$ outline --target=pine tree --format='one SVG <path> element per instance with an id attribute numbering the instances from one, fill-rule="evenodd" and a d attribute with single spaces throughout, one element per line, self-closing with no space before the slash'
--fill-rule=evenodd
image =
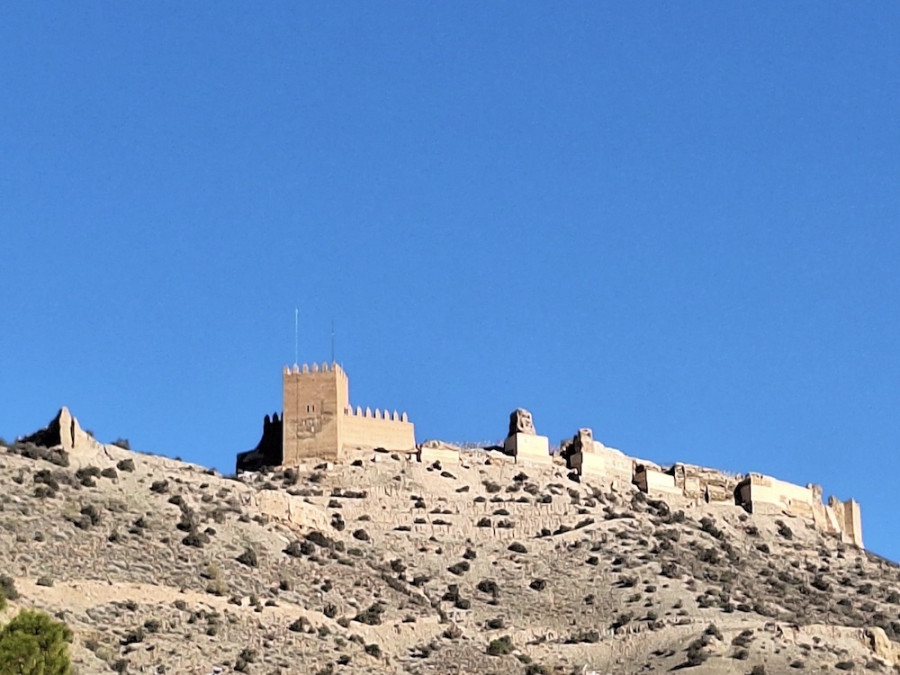
<path id="1" fill-rule="evenodd" d="M 68 651 L 68 644 L 72 639 L 71 630 L 64 624 L 56 621 L 42 612 L 23 610 L 0 630 L 0 675 L 70 675 L 71 667 Z"/>

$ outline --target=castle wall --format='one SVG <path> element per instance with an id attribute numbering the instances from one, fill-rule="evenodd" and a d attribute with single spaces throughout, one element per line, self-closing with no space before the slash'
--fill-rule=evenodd
<path id="1" fill-rule="evenodd" d="M 839 532 L 843 542 L 853 544 L 863 549 L 861 521 L 861 514 L 859 504 L 853 499 L 842 502 L 835 497 L 831 497 L 827 508 L 835 514 L 835 518 L 839 524 Z"/>
<path id="2" fill-rule="evenodd" d="M 641 491 L 651 495 L 675 495 L 679 496 L 683 495 L 683 491 L 675 483 L 675 476 L 642 464 L 635 467 L 633 481 Z"/>
<path id="3" fill-rule="evenodd" d="M 840 534 L 843 530 L 843 523 L 833 508 L 824 504 L 818 503 L 813 505 L 813 512 L 815 524 L 819 530 L 833 534 Z"/>
<path id="4" fill-rule="evenodd" d="M 620 451 L 605 446 L 594 440 L 591 447 L 581 455 L 581 475 L 590 478 L 598 478 L 614 482 L 632 483 L 634 472 L 634 460 Z"/>
<path id="5" fill-rule="evenodd" d="M 845 517 L 844 524 L 844 534 L 849 541 L 860 548 L 864 548 L 862 536 L 861 513 L 859 503 L 852 499 L 844 502 L 844 513 Z"/>
<path id="6" fill-rule="evenodd" d="M 445 444 L 430 442 L 426 442 L 418 449 L 417 456 L 418 461 L 422 463 L 431 464 L 435 462 L 439 462 L 443 465 L 452 465 L 459 464 L 460 460 L 460 455 L 459 448 Z"/>
<path id="7" fill-rule="evenodd" d="M 688 464 L 676 463 L 667 473 L 673 476 L 676 487 L 680 489 L 686 498 L 709 503 L 724 503 L 733 504 L 735 500 L 735 493 L 740 477 L 727 474 L 717 470 Z"/>
<path id="8" fill-rule="evenodd" d="M 517 464 L 523 463 L 546 464 L 552 463 L 552 458 L 549 452 L 549 440 L 546 436 L 524 433 L 516 433 L 506 438 L 504 444 L 504 452 L 515 457 Z"/>
<path id="9" fill-rule="evenodd" d="M 750 474 L 738 487 L 736 497 L 741 505 L 749 505 L 751 511 L 755 513 L 776 513 L 785 512 L 792 515 L 814 518 L 815 514 L 814 504 L 821 501 L 820 497 L 812 487 L 804 487 L 759 474 Z"/>
<path id="10" fill-rule="evenodd" d="M 675 464 L 670 471 L 673 476 L 676 485 L 682 492 L 683 496 L 692 499 L 698 499 L 703 497 L 704 493 L 704 487 L 701 483 L 699 475 L 694 471 L 695 467 L 682 464 Z"/>
<path id="11" fill-rule="evenodd" d="M 341 430 L 340 434 L 342 447 L 359 449 L 384 448 L 388 450 L 412 451 L 416 448 L 414 425 L 406 419 L 406 415 L 401 416 L 376 410 L 374 414 L 367 409 L 369 416 L 359 410 L 345 410 L 340 418 Z"/>
<path id="12" fill-rule="evenodd" d="M 270 418 L 267 414 L 264 419 L 262 436 L 256 447 L 252 450 L 238 454 L 236 461 L 236 471 L 257 471 L 266 466 L 277 466 L 283 464 L 283 424 L 277 412 Z"/>
<path id="13" fill-rule="evenodd" d="M 250 494 L 249 500 L 251 505 L 255 506 L 260 512 L 270 517 L 304 528 L 315 528 L 325 530 L 329 525 L 327 514 L 320 508 L 305 502 L 302 497 L 290 495 L 281 490 L 263 490 Z"/>
<path id="14" fill-rule="evenodd" d="M 316 363 L 311 367 L 304 365 L 301 370 L 296 364 L 292 370 L 285 369 L 283 376 L 283 463 L 289 466 L 309 457 L 337 460 L 341 446 L 341 431 L 340 418 L 348 404 L 348 384 L 346 375 L 339 366 L 324 364 L 320 367 Z"/>
<path id="15" fill-rule="evenodd" d="M 821 487 L 814 485 L 803 487 L 760 474 L 751 474 L 736 487 L 735 498 L 737 504 L 754 513 L 775 514 L 787 514 L 811 519 L 819 531 L 840 536 L 843 542 L 863 548 L 860 507 L 853 499 L 843 502 L 831 496 L 827 505 L 823 504 Z"/>

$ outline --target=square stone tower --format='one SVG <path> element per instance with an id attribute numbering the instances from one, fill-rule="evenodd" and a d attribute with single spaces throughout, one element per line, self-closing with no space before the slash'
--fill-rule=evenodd
<path id="1" fill-rule="evenodd" d="M 308 458 L 336 461 L 340 459 L 345 448 L 381 448 L 400 451 L 414 451 L 416 446 L 414 427 L 405 415 L 386 411 L 350 407 L 348 376 L 337 363 L 286 367 L 283 372 L 283 464 L 288 467 Z"/>
<path id="2" fill-rule="evenodd" d="M 299 460 L 311 457 L 337 461 L 341 449 L 340 417 L 349 406 L 349 388 L 347 376 L 337 364 L 330 365 L 323 363 L 320 368 L 319 364 L 296 366 L 292 370 L 285 368 L 283 374 L 283 461 L 285 465 L 297 464 Z"/>

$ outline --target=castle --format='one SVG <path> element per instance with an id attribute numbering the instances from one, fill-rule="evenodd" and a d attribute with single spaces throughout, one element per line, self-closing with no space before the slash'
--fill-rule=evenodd
<path id="1" fill-rule="evenodd" d="M 637 489 L 653 497 L 696 506 L 736 506 L 752 513 L 782 514 L 806 519 L 818 530 L 838 537 L 844 542 L 863 548 L 860 505 L 852 499 L 843 502 L 832 496 L 826 505 L 822 499 L 822 487 L 810 484 L 804 487 L 759 474 L 734 475 L 678 462 L 667 469 L 648 461 L 634 458 L 594 440 L 591 429 L 584 428 L 563 443 L 557 456 L 550 453 L 548 438 L 536 434 L 531 413 L 521 408 L 511 413 L 507 437 L 503 445 L 486 451 L 496 461 L 510 461 L 540 467 L 564 466 L 575 480 L 589 480 L 622 489 Z M 404 413 L 350 407 L 348 376 L 337 363 L 283 368 L 283 413 L 265 417 L 262 437 L 255 449 L 237 455 L 237 471 L 253 471 L 265 467 L 296 466 L 310 459 L 338 462 L 353 451 L 379 449 L 403 453 L 423 463 L 455 464 L 462 461 L 462 450 L 444 443 L 429 442 L 417 447 L 414 426 Z"/>
<path id="2" fill-rule="evenodd" d="M 255 449 L 237 456 L 237 470 L 255 470 L 263 466 L 295 465 L 308 458 L 319 458 L 330 461 L 339 461 L 347 450 L 382 448 L 388 450 L 414 452 L 416 447 L 414 426 L 406 414 L 377 409 L 352 407 L 349 400 L 349 378 L 338 363 L 313 364 L 283 368 L 283 409 L 281 418 L 276 412 L 272 417 L 266 416 L 261 440 Z"/>

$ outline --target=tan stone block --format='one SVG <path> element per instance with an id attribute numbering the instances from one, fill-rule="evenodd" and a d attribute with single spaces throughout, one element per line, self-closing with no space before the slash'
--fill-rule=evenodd
<path id="1" fill-rule="evenodd" d="M 370 408 L 352 408 L 349 403 L 349 379 L 339 364 L 324 364 L 283 369 L 283 464 L 294 465 L 307 458 L 319 458 L 337 461 L 342 458 L 345 449 L 373 449 L 382 448 L 393 451 L 415 451 L 415 435 L 414 426 L 405 415 L 376 408 L 374 414 Z"/>
<path id="2" fill-rule="evenodd" d="M 635 466 L 634 477 L 634 482 L 640 490 L 651 495 L 683 495 L 682 491 L 675 483 L 675 476 L 641 465 Z"/>
<path id="3" fill-rule="evenodd" d="M 549 437 L 521 433 L 517 433 L 504 440 L 504 452 L 515 457 L 517 463 L 527 463 L 552 464 L 552 458 L 549 453 Z"/>
<path id="4" fill-rule="evenodd" d="M 418 449 L 417 456 L 418 461 L 425 464 L 432 464 L 435 462 L 440 462 L 442 466 L 459 464 L 460 458 L 459 448 L 443 443 L 429 443 L 427 442 Z"/>

